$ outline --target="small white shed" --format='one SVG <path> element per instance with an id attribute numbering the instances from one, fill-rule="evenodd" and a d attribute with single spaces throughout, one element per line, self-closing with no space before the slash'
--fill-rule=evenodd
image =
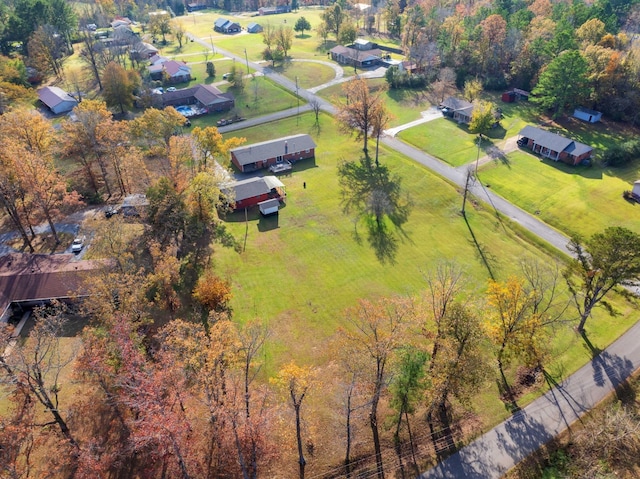
<path id="1" fill-rule="evenodd" d="M 259 208 L 262 215 L 267 216 L 273 214 L 277 214 L 279 210 L 279 202 L 277 198 L 273 198 L 268 200 L 264 201 L 258 203 Z"/>
<path id="2" fill-rule="evenodd" d="M 640 180 L 638 180 L 634 182 L 634 183 L 632 191 L 632 195 L 635 197 L 640 198 Z"/>
<path id="3" fill-rule="evenodd" d="M 579 107 L 574 110 L 573 116 L 578 119 L 592 123 L 600 122 L 602 116 L 601 112 L 584 108 Z"/>

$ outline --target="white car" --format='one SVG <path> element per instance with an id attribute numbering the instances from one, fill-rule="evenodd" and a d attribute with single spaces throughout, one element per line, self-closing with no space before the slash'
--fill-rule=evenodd
<path id="1" fill-rule="evenodd" d="M 76 237 L 73 242 L 71 246 L 71 250 L 72 252 L 77 254 L 78 253 L 83 249 L 84 245 L 84 237 Z"/>
<path id="2" fill-rule="evenodd" d="M 176 87 L 170 87 L 165 91 L 170 92 L 175 92 L 177 90 Z"/>

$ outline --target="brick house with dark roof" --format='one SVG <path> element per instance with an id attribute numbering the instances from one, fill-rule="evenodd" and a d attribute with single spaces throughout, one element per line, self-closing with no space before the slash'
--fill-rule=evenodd
<path id="1" fill-rule="evenodd" d="M 593 152 L 593 148 L 589 146 L 554 133 L 535 127 L 527 125 L 519 133 L 519 145 L 525 146 L 541 156 L 549 158 L 555 161 L 560 161 L 572 165 L 577 165 L 590 158 Z"/>
<path id="2" fill-rule="evenodd" d="M 470 123 L 474 105 L 466 100 L 454 97 L 449 97 L 443 101 L 440 106 L 444 115 L 453 119 L 461 123 L 469 124 Z"/>
<path id="3" fill-rule="evenodd" d="M 83 296 L 88 293 L 84 280 L 86 272 L 101 266 L 97 261 L 72 261 L 75 255 L 65 254 L 51 255 L 25 254 L 17 253 L 0 256 L 0 322 L 6 321 L 10 305 L 15 302 L 24 303 L 33 303 L 44 302 L 54 299 L 63 299 Z"/>
<path id="4" fill-rule="evenodd" d="M 230 150 L 231 158 L 232 163 L 242 172 L 249 172 L 264 168 L 287 161 L 291 163 L 305 159 L 314 157 L 316 144 L 310 136 L 306 134 L 298 134 L 258 143 L 243 146 Z"/>
<path id="5" fill-rule="evenodd" d="M 167 59 L 160 57 L 151 65 L 148 68 L 149 73 L 152 80 L 165 80 L 171 83 L 176 83 L 187 82 L 191 80 L 191 68 L 184 62 Z"/>
<path id="6" fill-rule="evenodd" d="M 207 110 L 207 112 L 218 112 L 231 110 L 235 104 L 234 96 L 230 93 L 223 93 L 217 88 L 211 85 L 200 84 L 193 87 L 187 88 L 161 94 L 163 107 L 171 106 L 190 105 L 196 105 Z"/>

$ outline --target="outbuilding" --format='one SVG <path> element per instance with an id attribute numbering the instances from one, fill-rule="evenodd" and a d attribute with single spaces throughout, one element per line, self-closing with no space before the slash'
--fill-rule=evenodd
<path id="1" fill-rule="evenodd" d="M 634 182 L 634 183 L 632 191 L 632 196 L 638 200 L 639 202 L 640 200 L 640 180 L 638 180 Z"/>
<path id="2" fill-rule="evenodd" d="M 574 110 L 573 116 L 578 119 L 591 123 L 595 123 L 600 121 L 602 116 L 601 112 L 589 109 L 579 107 Z"/>
<path id="3" fill-rule="evenodd" d="M 47 106 L 54 114 L 61 114 L 69 112 L 76 106 L 78 105 L 78 101 L 59 87 L 52 86 L 48 86 L 38 90 L 38 96 L 41 102 Z"/>
<path id="4" fill-rule="evenodd" d="M 247 25 L 247 32 L 250 33 L 260 33 L 263 31 L 263 27 L 259 24 L 254 22 L 252 22 Z"/>
<path id="5" fill-rule="evenodd" d="M 275 200 L 278 202 L 284 202 L 286 195 L 285 186 L 279 179 L 274 176 L 266 176 L 264 177 L 255 177 L 230 183 L 223 187 L 222 190 L 230 199 L 234 200 L 234 209 L 238 210 L 255 206 L 260 204 L 269 200 Z M 267 211 L 272 211 L 273 203 L 264 203 L 263 208 Z"/>

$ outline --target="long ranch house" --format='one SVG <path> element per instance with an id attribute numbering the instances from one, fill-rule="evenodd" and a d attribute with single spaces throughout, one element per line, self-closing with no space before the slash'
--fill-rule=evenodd
<path id="1" fill-rule="evenodd" d="M 232 163 L 242 172 L 250 172 L 288 161 L 292 163 L 305 159 L 314 158 L 316 145 L 312 138 L 306 134 L 298 134 L 258 143 L 247 145 L 230 150 Z"/>
<path id="2" fill-rule="evenodd" d="M 572 165 L 577 165 L 591 157 L 593 151 L 592 147 L 551 132 L 535 127 L 527 125 L 519 133 L 520 138 L 518 142 L 519 146 L 525 146 L 541 156 L 549 158 L 555 161 L 560 161 Z"/>

